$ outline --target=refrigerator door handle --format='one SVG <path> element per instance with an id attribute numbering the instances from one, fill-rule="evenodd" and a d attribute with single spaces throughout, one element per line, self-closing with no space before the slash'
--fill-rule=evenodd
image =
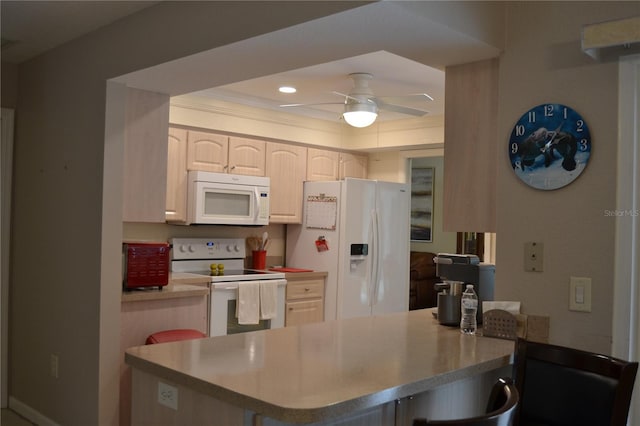
<path id="1" fill-rule="evenodd" d="M 372 226 L 373 230 L 372 245 L 373 256 L 372 261 L 373 278 L 371 283 L 373 292 L 371 303 L 372 306 L 377 304 L 380 288 L 380 269 L 379 248 L 380 226 L 378 212 L 377 210 L 372 210 L 371 213 Z"/>

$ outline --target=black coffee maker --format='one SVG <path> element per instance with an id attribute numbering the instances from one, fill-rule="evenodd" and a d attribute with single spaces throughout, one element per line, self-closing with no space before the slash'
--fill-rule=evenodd
<path id="1" fill-rule="evenodd" d="M 477 320 L 478 324 L 482 324 L 482 301 L 494 301 L 494 287 L 495 265 L 480 262 L 478 256 L 458 254 L 438 253 L 434 260 L 436 267 L 436 274 L 443 282 L 436 285 L 436 290 L 443 290 L 438 295 L 438 319 L 441 324 L 448 325 L 459 325 L 461 295 L 467 284 L 472 284 L 478 297 L 478 305 Z"/>

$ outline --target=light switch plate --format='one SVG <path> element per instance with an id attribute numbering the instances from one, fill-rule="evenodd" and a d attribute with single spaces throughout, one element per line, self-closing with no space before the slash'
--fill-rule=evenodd
<path id="1" fill-rule="evenodd" d="M 569 311 L 591 312 L 591 278 L 585 277 L 570 277 Z"/>
<path id="2" fill-rule="evenodd" d="M 524 270 L 528 272 L 543 272 L 543 256 L 544 244 L 540 242 L 526 242 L 524 250 Z"/>

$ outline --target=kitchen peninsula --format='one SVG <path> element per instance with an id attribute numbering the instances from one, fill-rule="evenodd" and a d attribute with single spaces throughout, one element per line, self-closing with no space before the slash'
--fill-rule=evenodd
<path id="1" fill-rule="evenodd" d="M 512 341 L 460 334 L 458 329 L 438 325 L 430 309 L 388 315 L 332 321 L 256 332 L 131 348 L 127 350 L 126 361 L 133 369 L 132 424 L 212 424 L 229 425 L 336 424 L 388 425 L 409 424 L 414 416 L 437 418 L 473 415 L 484 409 L 490 387 L 499 376 L 511 376 L 510 364 L 514 346 Z M 162 405 L 159 387 L 170 394 Z"/>

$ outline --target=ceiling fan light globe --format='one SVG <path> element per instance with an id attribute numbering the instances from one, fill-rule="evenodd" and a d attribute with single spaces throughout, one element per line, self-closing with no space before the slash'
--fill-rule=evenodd
<path id="1" fill-rule="evenodd" d="M 377 117 L 376 113 L 364 111 L 353 111 L 351 112 L 344 112 L 343 116 L 346 122 L 353 127 L 362 128 L 366 127 L 374 123 Z"/>
<path id="2" fill-rule="evenodd" d="M 373 103 L 349 103 L 345 105 L 345 112 L 343 113 L 343 117 L 348 124 L 354 127 L 361 128 L 371 125 L 377 119 L 377 106 Z"/>

